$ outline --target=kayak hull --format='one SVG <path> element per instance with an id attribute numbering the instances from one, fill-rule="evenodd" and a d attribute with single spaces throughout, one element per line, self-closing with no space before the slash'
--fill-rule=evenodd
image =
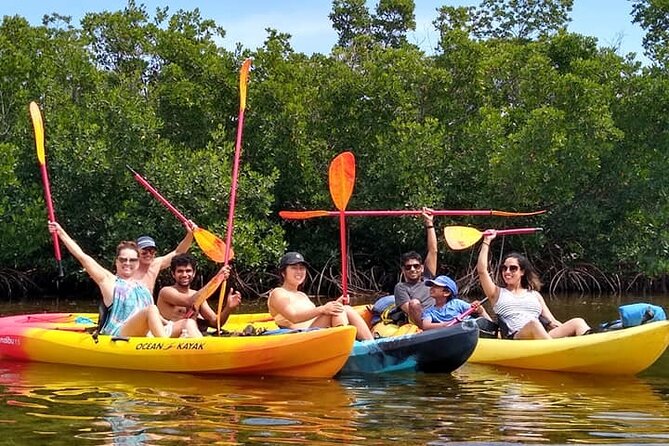
<path id="1" fill-rule="evenodd" d="M 450 373 L 463 365 L 473 352 L 477 344 L 479 331 L 475 323 L 466 321 L 452 327 L 367 341 L 356 341 L 351 354 L 340 373 L 344 374 L 365 373 L 411 372 L 444 373 Z"/>
<path id="2" fill-rule="evenodd" d="M 651 366 L 664 352 L 669 344 L 669 321 L 660 321 L 629 328 L 598 333 L 583 336 L 544 340 L 509 340 L 481 338 L 468 362 L 509 367 L 540 370 L 613 375 L 634 375 Z"/>
<path id="3" fill-rule="evenodd" d="M 249 375 L 327 378 L 334 376 L 342 367 L 350 354 L 355 336 L 355 330 L 352 326 L 277 335 L 221 337 L 206 336 L 202 338 L 152 338 L 146 337 L 116 338 L 102 334 L 96 338 L 84 330 L 90 328 L 97 315 L 83 314 L 38 314 L 0 318 L 0 356 L 21 360 L 95 367 L 167 372 L 179 372 L 230 375 Z"/>

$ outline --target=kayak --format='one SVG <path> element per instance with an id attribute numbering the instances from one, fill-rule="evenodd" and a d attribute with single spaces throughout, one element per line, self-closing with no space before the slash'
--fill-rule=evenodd
<path id="1" fill-rule="evenodd" d="M 465 363 L 475 349 L 479 336 L 478 326 L 472 320 L 451 327 L 423 332 L 413 325 L 407 324 L 401 326 L 389 325 L 383 332 L 390 336 L 371 340 L 354 342 L 353 349 L 340 374 L 407 372 L 450 373 Z M 269 314 L 265 313 L 256 314 L 232 314 L 223 328 L 241 331 L 245 325 L 250 324 L 257 328 L 273 329 L 277 328 Z M 368 307 L 363 305 L 354 307 L 369 324 L 371 313 Z"/>
<path id="2" fill-rule="evenodd" d="M 233 375 L 287 376 L 291 377 L 330 378 L 340 370 L 350 354 L 355 336 L 355 327 L 346 327 L 254 336 L 248 336 L 188 338 L 114 337 L 107 335 L 92 336 L 91 331 L 96 327 L 97 315 L 82 313 L 47 313 L 4 317 L 0 318 L 0 356 L 17 360 L 133 370 Z"/>
<path id="3" fill-rule="evenodd" d="M 634 327 L 591 334 L 582 336 L 544 340 L 509 340 L 480 338 L 475 350 L 468 362 L 509 367 L 540 370 L 613 375 L 634 375 L 651 366 L 663 353 L 669 344 L 669 321 L 657 321 Z"/>
<path id="4" fill-rule="evenodd" d="M 366 341 L 355 341 L 351 355 L 339 374 L 368 373 L 407 372 L 450 373 L 457 369 L 466 362 L 473 352 L 477 344 L 479 331 L 477 325 L 470 320 L 451 327 Z"/>

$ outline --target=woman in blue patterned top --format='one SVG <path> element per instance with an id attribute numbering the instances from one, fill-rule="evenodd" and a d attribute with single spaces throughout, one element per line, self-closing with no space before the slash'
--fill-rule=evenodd
<path id="1" fill-rule="evenodd" d="M 70 237 L 58 223 L 49 221 L 49 231 L 57 234 L 65 246 L 84 268 L 88 274 L 99 286 L 105 306 L 110 309 L 106 322 L 99 333 L 125 337 L 136 336 L 145 336 L 149 333 L 157 337 L 165 336 L 163 321 L 148 289 L 132 277 L 139 265 L 139 250 L 133 241 L 123 241 L 117 247 L 115 260 L 116 274 L 106 269 L 90 256 L 84 252 L 78 244 Z"/>

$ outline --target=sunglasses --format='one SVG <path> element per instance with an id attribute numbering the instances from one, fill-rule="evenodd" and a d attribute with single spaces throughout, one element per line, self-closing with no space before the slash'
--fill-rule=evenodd
<path id="1" fill-rule="evenodd" d="M 412 270 L 414 269 L 418 270 L 423 266 L 420 264 L 405 264 L 404 267 L 404 269 L 408 270 Z"/>
<path id="2" fill-rule="evenodd" d="M 519 270 L 519 266 L 517 265 L 512 265 L 506 266 L 508 265 L 503 265 L 502 264 L 501 269 L 503 272 L 507 271 L 507 270 L 511 272 L 515 272 Z"/>
<path id="3" fill-rule="evenodd" d="M 121 263 L 135 263 L 139 261 L 139 259 L 137 258 L 118 257 L 117 257 L 117 261 L 118 261 Z"/>

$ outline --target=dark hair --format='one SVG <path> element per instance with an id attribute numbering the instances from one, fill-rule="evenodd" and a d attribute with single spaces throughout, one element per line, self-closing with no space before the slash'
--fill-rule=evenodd
<path id="1" fill-rule="evenodd" d="M 418 252 L 414 251 L 410 251 L 402 254 L 400 258 L 401 266 L 404 266 L 407 261 L 410 260 L 416 260 L 422 264 L 422 257 Z"/>
<path id="2" fill-rule="evenodd" d="M 521 286 L 530 290 L 541 291 L 542 283 L 537 272 L 527 258 L 527 257 L 517 252 L 512 252 L 503 257 L 502 264 L 507 260 L 505 259 L 513 258 L 517 260 L 520 268 L 525 272 L 521 277 Z"/>
<path id="3" fill-rule="evenodd" d="M 135 251 L 138 255 L 139 257 L 139 249 L 134 241 L 122 241 L 117 245 L 116 252 L 116 257 L 118 257 L 119 256 L 121 251 L 125 249 L 130 249 Z"/>
<path id="4" fill-rule="evenodd" d="M 192 266 L 193 270 L 197 269 L 196 268 L 196 261 L 194 257 L 188 253 L 182 253 L 174 256 L 171 261 L 170 266 L 171 273 L 175 271 L 177 267 L 182 266 Z"/>

